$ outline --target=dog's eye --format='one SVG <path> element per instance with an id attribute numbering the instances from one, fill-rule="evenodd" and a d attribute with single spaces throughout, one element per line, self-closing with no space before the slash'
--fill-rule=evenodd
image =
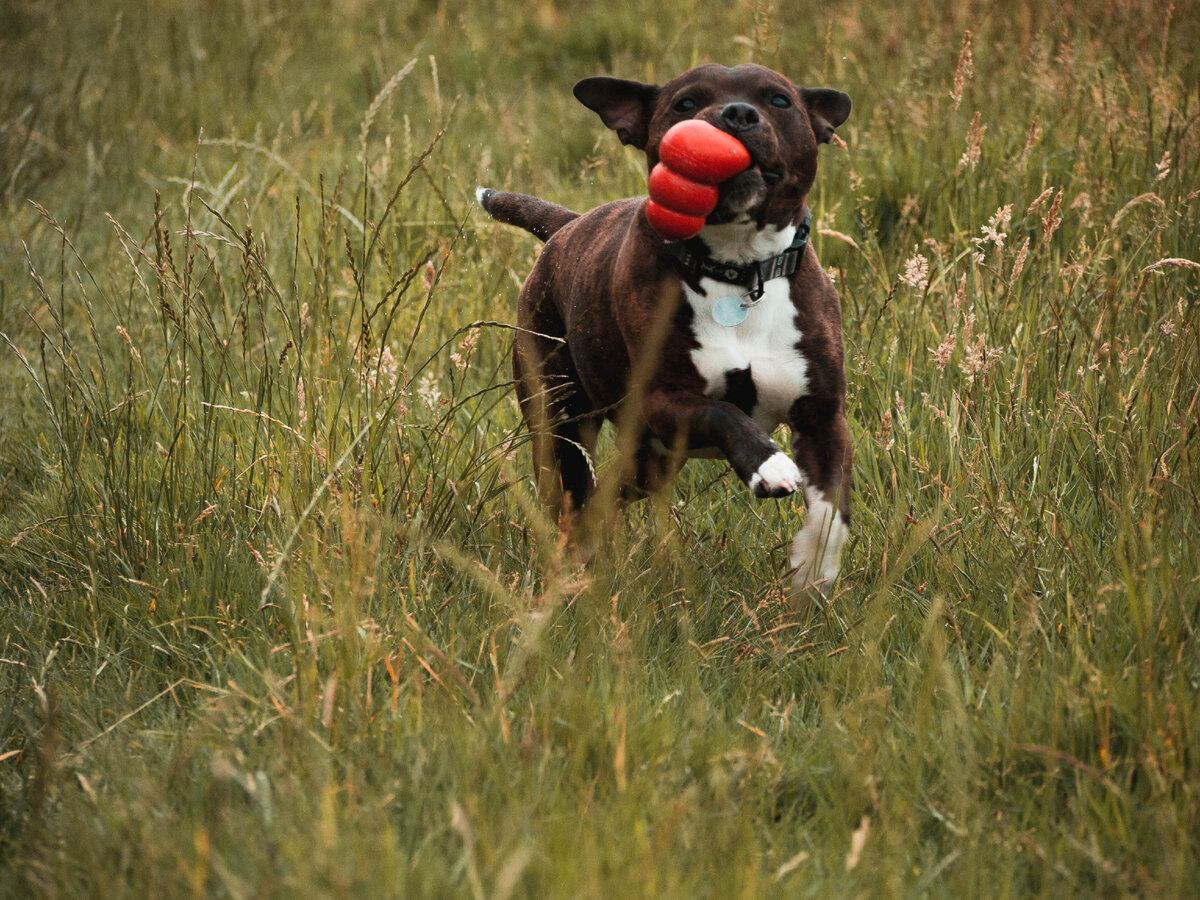
<path id="1" fill-rule="evenodd" d="M 792 105 L 792 101 L 785 95 L 781 94 L 777 94 L 772 97 L 771 102 L 773 106 L 783 109 L 790 108 Z"/>
<path id="2" fill-rule="evenodd" d="M 694 111 L 697 107 L 696 101 L 690 97 L 685 97 L 677 101 L 674 107 L 675 112 L 686 113 Z"/>

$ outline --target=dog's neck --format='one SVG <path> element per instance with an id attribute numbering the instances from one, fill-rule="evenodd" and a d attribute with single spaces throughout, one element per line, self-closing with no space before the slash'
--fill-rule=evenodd
<path id="1" fill-rule="evenodd" d="M 746 214 L 732 221 L 705 225 L 698 236 L 708 249 L 708 255 L 715 261 L 745 265 L 770 259 L 786 252 L 801 231 L 807 235 L 810 216 L 806 192 L 800 199 L 799 212 L 791 222 L 777 220 L 765 222 L 761 216 Z"/>
<path id="2" fill-rule="evenodd" d="M 708 226 L 696 237 L 684 242 L 665 244 L 667 253 L 674 258 L 694 287 L 698 286 L 701 278 L 708 277 L 730 284 L 742 285 L 747 289 L 752 303 L 763 297 L 765 282 L 780 277 L 790 276 L 798 270 L 807 248 L 812 217 L 807 211 L 800 225 L 783 228 L 754 229 L 753 234 L 723 231 L 727 225 Z M 706 239 L 712 229 L 718 229 L 718 238 L 727 237 L 721 250 L 726 256 L 718 256 Z M 740 246 L 732 243 L 741 237 Z M 764 257 L 763 251 L 771 254 Z"/>
<path id="3" fill-rule="evenodd" d="M 743 265 L 768 259 L 784 252 L 793 242 L 797 229 L 793 224 L 782 228 L 768 225 L 760 229 L 754 221 L 748 221 L 706 225 L 698 236 L 707 248 L 711 258 L 717 261 Z"/>

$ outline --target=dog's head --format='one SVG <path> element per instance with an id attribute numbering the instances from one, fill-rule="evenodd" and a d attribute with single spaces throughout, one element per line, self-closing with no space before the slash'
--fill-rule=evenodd
<path id="1" fill-rule="evenodd" d="M 742 65 L 732 68 L 711 64 L 697 67 L 661 86 L 605 77 L 587 78 L 574 86 L 575 97 L 598 114 L 606 125 L 615 131 L 623 143 L 645 150 L 651 169 L 658 161 L 658 146 L 665 132 L 680 120 L 701 119 L 735 136 L 749 150 L 752 167 L 721 185 L 719 204 L 707 220 L 712 224 L 750 219 L 760 227 L 797 225 L 816 175 L 818 143 L 829 143 L 835 128 L 847 119 L 852 104 L 848 95 L 837 90 L 801 88 L 776 72 L 758 65 Z"/>

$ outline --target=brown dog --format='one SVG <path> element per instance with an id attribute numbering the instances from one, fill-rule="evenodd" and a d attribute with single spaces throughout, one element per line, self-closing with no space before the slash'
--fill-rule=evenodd
<path id="1" fill-rule="evenodd" d="M 653 168 L 664 132 L 682 119 L 702 119 L 738 138 L 750 153 L 751 167 L 721 185 L 718 204 L 696 239 L 668 244 L 651 227 L 644 216 L 645 198 L 617 201 L 582 215 L 530 196 L 480 189 L 479 202 L 495 219 L 520 226 L 547 242 L 521 291 L 514 363 L 521 406 L 532 435 L 539 486 L 547 500 L 569 514 L 584 504 L 595 487 L 591 456 L 603 419 L 617 420 L 631 395 L 636 397 L 637 454 L 627 478 L 630 493 L 645 494 L 669 482 L 686 456 L 720 452 L 757 497 L 782 497 L 804 485 L 809 516 L 790 547 L 794 589 L 801 599 L 815 588 L 827 594 L 838 568 L 849 525 L 852 449 L 845 416 L 845 384 L 840 308 L 835 291 L 808 243 L 808 196 L 816 176 L 818 148 L 849 115 L 850 98 L 837 90 L 799 88 L 767 67 L 704 65 L 661 86 L 601 77 L 582 80 L 573 93 L 627 144 L 644 150 Z M 794 462 L 769 436 L 781 422 L 790 425 Z"/>

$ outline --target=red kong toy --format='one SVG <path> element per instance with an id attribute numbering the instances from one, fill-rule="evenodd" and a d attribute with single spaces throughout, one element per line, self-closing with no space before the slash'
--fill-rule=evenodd
<path id="1" fill-rule="evenodd" d="M 677 124 L 667 131 L 659 146 L 660 161 L 651 172 L 648 185 L 650 197 L 646 209 L 647 220 L 665 240 L 676 241 L 692 237 L 703 228 L 705 218 L 716 206 L 719 193 L 717 185 L 749 167 L 751 159 L 744 145 L 733 136 L 701 120 L 687 120 Z"/>

